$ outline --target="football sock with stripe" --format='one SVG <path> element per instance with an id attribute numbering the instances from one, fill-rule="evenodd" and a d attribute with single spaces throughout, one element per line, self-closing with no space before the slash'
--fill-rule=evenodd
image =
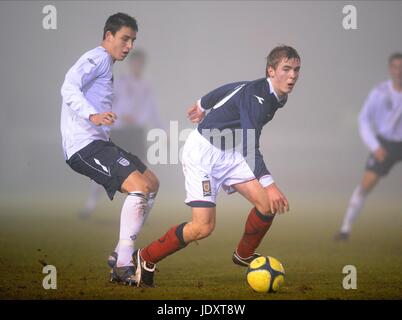
<path id="1" fill-rule="evenodd" d="M 179 225 L 175 226 L 168 230 L 166 234 L 159 239 L 154 241 L 149 245 L 145 247 L 141 250 L 141 258 L 147 262 L 155 264 L 164 258 L 179 250 L 183 248 L 187 245 L 184 241 L 183 234 L 183 228 L 187 222 L 186 222 Z"/>
<path id="2" fill-rule="evenodd" d="M 247 219 L 244 233 L 237 247 L 237 253 L 240 257 L 244 258 L 248 258 L 254 254 L 256 249 L 269 229 L 274 219 L 274 215 L 269 215 L 269 216 L 261 214 L 255 207 L 250 212 Z"/>
<path id="3" fill-rule="evenodd" d="M 115 251 L 118 252 L 117 267 L 132 266 L 132 255 L 134 251 L 134 245 L 138 234 L 143 224 L 144 216 L 147 209 L 147 196 L 141 192 L 129 192 L 123 205 L 121 213 L 119 241 Z"/>
<path id="4" fill-rule="evenodd" d="M 156 197 L 157 193 L 151 193 L 148 195 L 147 206 L 144 217 L 143 221 L 143 225 L 144 224 L 149 216 L 151 210 L 154 204 Z M 114 252 L 116 252 L 117 253 L 119 249 L 119 243 L 118 243 L 115 248 Z"/>

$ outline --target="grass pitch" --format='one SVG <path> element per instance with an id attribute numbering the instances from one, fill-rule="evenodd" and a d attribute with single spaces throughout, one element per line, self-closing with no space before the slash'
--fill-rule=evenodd
<path id="1" fill-rule="evenodd" d="M 40 205 L 19 207 L 2 205 L 0 209 L 0 299 L 136 299 L 251 299 L 255 300 L 294 299 L 402 299 L 402 214 L 397 210 L 365 210 L 364 215 L 357 223 L 349 243 L 335 243 L 332 238 L 340 222 L 342 214 L 333 209 L 325 212 L 306 210 L 294 210 L 286 215 L 277 217 L 271 229 L 258 250 L 261 254 L 274 256 L 281 261 L 286 271 L 286 282 L 282 290 L 274 294 L 256 294 L 248 286 L 245 279 L 245 269 L 231 263 L 231 255 L 241 235 L 248 208 L 247 204 L 240 208 L 225 209 L 224 205 L 218 206 L 217 226 L 212 236 L 188 247 L 158 264 L 156 279 L 157 288 L 147 289 L 127 287 L 108 282 L 107 257 L 114 247 L 118 236 L 120 202 L 99 209 L 90 220 L 82 221 L 76 218 L 77 206 Z M 169 226 L 186 221 L 189 215 L 189 209 L 183 205 L 164 209 L 160 203 L 155 209 L 143 229 L 137 244 L 142 246 L 162 235 Z M 41 270 L 46 263 L 57 267 L 57 290 L 46 290 L 41 286 L 44 275 Z M 357 269 L 357 290 L 345 290 L 342 286 L 343 275 L 342 270 L 345 265 L 354 265 Z"/>

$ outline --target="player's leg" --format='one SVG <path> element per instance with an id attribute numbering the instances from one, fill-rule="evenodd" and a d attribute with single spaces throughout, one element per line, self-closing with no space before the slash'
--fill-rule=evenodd
<path id="1" fill-rule="evenodd" d="M 373 154 L 370 155 L 366 164 L 366 169 L 363 175 L 363 177 L 360 183 L 355 189 L 352 195 L 347 209 L 345 214 L 341 228 L 338 234 L 335 235 L 335 240 L 347 240 L 351 231 L 353 224 L 361 212 L 368 194 L 370 193 L 381 179 L 386 176 L 397 162 L 402 160 L 402 143 L 387 141 L 380 137 L 378 137 L 382 146 L 387 152 L 386 158 L 382 161 L 378 161 Z"/>
<path id="2" fill-rule="evenodd" d="M 194 131 L 188 138 L 183 149 L 182 163 L 185 178 L 186 198 L 185 203 L 192 208 L 192 218 L 190 222 L 185 222 L 171 228 L 160 238 L 149 245 L 137 251 L 133 256 L 134 264 L 137 265 L 136 278 L 138 284 L 144 286 L 153 286 L 153 272 L 155 268 L 155 264 L 166 257 L 183 248 L 192 241 L 201 239 L 206 237 L 213 231 L 215 224 L 215 203 L 216 193 L 218 189 L 215 184 L 215 180 L 211 177 L 212 160 L 215 154 L 214 149 L 198 132 Z"/>
<path id="3" fill-rule="evenodd" d="M 122 207 L 120 219 L 120 227 L 119 240 L 116 247 L 117 259 L 116 267 L 121 267 L 132 266 L 132 256 L 134 249 L 135 241 L 141 228 L 147 209 L 148 196 L 151 190 L 151 186 L 148 180 L 137 170 L 133 172 L 126 178 L 121 186 L 121 191 L 128 194 L 127 195 Z"/>
<path id="4" fill-rule="evenodd" d="M 354 190 L 350 199 L 342 224 L 339 234 L 334 238 L 337 240 L 346 240 L 352 228 L 354 222 L 361 212 L 365 202 L 366 198 L 369 193 L 376 185 L 380 179 L 380 176 L 375 172 L 370 170 L 366 170 L 363 175 L 362 179 L 358 186 Z"/>
<path id="5" fill-rule="evenodd" d="M 192 220 L 185 225 L 183 229 L 183 238 L 185 243 L 187 244 L 191 242 L 203 239 L 209 236 L 213 231 L 215 227 L 216 221 L 216 207 L 192 207 Z"/>
<path id="6" fill-rule="evenodd" d="M 152 242 L 151 244 L 136 251 L 133 256 L 134 265 L 137 265 L 136 276 L 136 280 L 137 284 L 146 287 L 153 286 L 153 277 L 155 268 L 155 264 L 170 255 L 186 247 L 190 242 L 203 239 L 211 234 L 215 226 L 215 218 L 216 214 L 215 207 L 192 207 L 192 220 L 172 227 L 160 238 Z"/>
<path id="7" fill-rule="evenodd" d="M 133 278 L 134 270 L 131 259 L 134 248 L 134 242 L 142 225 L 144 216 L 147 206 L 147 199 L 150 191 L 153 190 L 152 185 L 143 174 L 147 167 L 136 157 L 128 153 L 111 142 L 107 141 L 98 140 L 91 143 L 72 156 L 67 162 L 71 168 L 78 172 L 87 176 L 104 187 L 110 199 L 112 200 L 116 191 L 124 192 L 128 194 L 124 202 L 121 212 L 120 232 L 117 256 L 117 262 L 113 270 L 112 279 L 130 284 L 134 284 Z"/>
<path id="8" fill-rule="evenodd" d="M 159 181 L 155 174 L 151 170 L 147 169 L 141 174 L 137 173 L 133 176 L 129 176 L 122 187 L 122 192 L 125 192 L 129 194 L 127 190 L 131 189 L 132 190 L 138 189 L 139 190 L 144 189 L 140 192 L 145 194 L 149 190 L 146 207 L 143 217 L 139 216 L 137 220 L 133 220 L 134 226 L 133 230 L 137 230 L 137 234 L 141 227 L 145 222 L 153 206 L 159 187 Z M 109 266 L 113 268 L 116 264 L 118 257 L 119 248 L 120 240 L 116 246 L 114 252 L 109 256 L 108 261 Z M 141 223 L 141 226 L 138 225 Z"/>
<path id="9" fill-rule="evenodd" d="M 209 236 L 215 228 L 215 208 L 192 208 L 192 218 L 190 222 L 186 222 L 171 228 L 160 238 L 149 245 L 141 249 L 141 258 L 151 264 L 155 264 L 175 252 L 183 248 L 193 241 L 200 240 Z"/>
<path id="10" fill-rule="evenodd" d="M 144 174 L 147 169 L 145 165 L 135 156 L 129 153 L 117 146 L 112 142 L 108 142 L 109 148 L 104 163 L 110 163 L 111 178 L 109 183 L 105 187 L 110 197 L 109 191 L 119 191 L 127 194 L 121 210 L 119 240 L 116 247 L 116 251 L 109 256 L 108 263 L 112 268 L 111 281 L 121 281 L 134 286 L 134 269 L 132 261 L 132 255 L 134 251 L 135 242 L 143 224 L 144 219 L 147 209 L 149 193 L 155 190 L 155 184 L 147 178 Z"/>
<path id="11" fill-rule="evenodd" d="M 251 181 L 239 184 L 233 186 L 236 190 L 252 203 L 254 206 L 249 213 L 246 222 L 244 232 L 232 257 L 234 263 L 243 266 L 247 266 L 255 258 L 260 255 L 254 252 L 268 231 L 273 221 L 275 215 L 270 212 L 268 197 L 266 191 L 257 179 Z"/>
<path id="12" fill-rule="evenodd" d="M 150 191 L 148 197 L 147 206 L 147 210 L 145 214 L 143 224 L 146 220 L 149 216 L 151 210 L 154 204 L 159 188 L 159 181 L 155 174 L 151 171 L 148 168 L 144 173 L 143 175 L 147 178 L 150 186 Z"/>
<path id="13" fill-rule="evenodd" d="M 368 194 L 372 191 L 382 177 L 386 176 L 397 161 L 398 160 L 393 146 L 391 146 L 385 141 L 381 140 L 383 147 L 385 147 L 388 153 L 387 157 L 381 162 L 377 160 L 373 154 L 370 155 L 366 164 L 366 168 L 361 181 L 354 191 L 350 199 L 343 221 L 340 231 L 334 237 L 335 240 L 347 240 L 351 231 L 354 222 L 361 212 Z"/>
<path id="14" fill-rule="evenodd" d="M 233 185 L 233 188 L 237 191 L 254 205 L 259 212 L 263 215 L 272 216 L 271 211 L 269 205 L 269 200 L 266 191 L 257 179 L 253 179 L 253 180 L 240 183 Z"/>

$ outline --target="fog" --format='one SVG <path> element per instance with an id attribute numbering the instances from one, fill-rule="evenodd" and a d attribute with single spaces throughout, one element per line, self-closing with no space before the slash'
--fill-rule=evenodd
<path id="1" fill-rule="evenodd" d="M 57 11 L 57 29 L 44 30 L 42 22 L 46 15 L 41 11 L 48 2 L 32 1 L 0 1 L 1 58 L 0 63 L 1 86 L 0 149 L 0 200 L 21 202 L 33 200 L 59 199 L 69 203 L 82 202 L 89 190 L 89 180 L 73 172 L 64 162 L 60 134 L 61 86 L 66 72 L 84 52 L 100 45 L 105 21 L 109 15 L 119 12 L 127 13 L 137 18 L 139 30 L 135 44 L 148 53 L 147 76 L 154 86 L 161 116 L 169 128 L 169 121 L 178 121 L 179 130 L 195 127 L 186 119 L 185 110 L 200 97 L 216 87 L 229 82 L 258 79 L 265 75 L 265 58 L 273 47 L 279 44 L 287 44 L 296 48 L 301 56 L 300 78 L 285 107 L 277 112 L 274 119 L 264 128 L 261 140 L 262 151 L 268 167 L 280 187 L 290 200 L 297 199 L 307 205 L 319 202 L 322 207 L 335 203 L 346 206 L 350 194 L 362 176 L 368 152 L 358 133 L 357 117 L 370 90 L 378 83 L 388 79 L 387 60 L 391 53 L 402 50 L 400 39 L 402 3 L 395 1 L 354 1 L 357 14 L 357 29 L 346 30 L 343 25 L 345 1 L 232 1 L 143 1 L 118 2 L 98 1 L 58 1 L 53 4 Z M 173 203 L 184 201 L 184 179 L 180 163 L 150 165 L 161 180 L 160 195 Z M 400 208 L 399 197 L 402 193 L 402 165 L 398 164 L 376 190 L 375 200 Z M 117 77 L 127 66 L 127 61 L 115 63 L 114 73 Z"/>

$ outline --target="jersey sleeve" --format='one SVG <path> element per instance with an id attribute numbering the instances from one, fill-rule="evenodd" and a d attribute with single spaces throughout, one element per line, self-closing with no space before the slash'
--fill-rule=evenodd
<path id="1" fill-rule="evenodd" d="M 232 83 L 224 85 L 212 91 L 205 95 L 197 101 L 197 104 L 199 108 L 203 111 L 213 108 L 216 105 L 221 101 L 227 97 L 233 92 L 241 86 L 242 86 L 243 82 L 234 82 L 236 83 Z"/>
<path id="2" fill-rule="evenodd" d="M 380 144 L 376 136 L 373 126 L 374 122 L 376 102 L 375 101 L 376 93 L 374 89 L 369 95 L 365 102 L 363 107 L 359 115 L 359 132 L 363 141 L 370 150 L 372 153 L 379 148 Z"/>
<path id="3" fill-rule="evenodd" d="M 66 105 L 80 117 L 88 120 L 91 114 L 96 114 L 97 112 L 84 96 L 83 87 L 104 72 L 105 59 L 93 59 L 88 57 L 79 60 L 67 73 L 61 89 L 61 94 Z"/>

